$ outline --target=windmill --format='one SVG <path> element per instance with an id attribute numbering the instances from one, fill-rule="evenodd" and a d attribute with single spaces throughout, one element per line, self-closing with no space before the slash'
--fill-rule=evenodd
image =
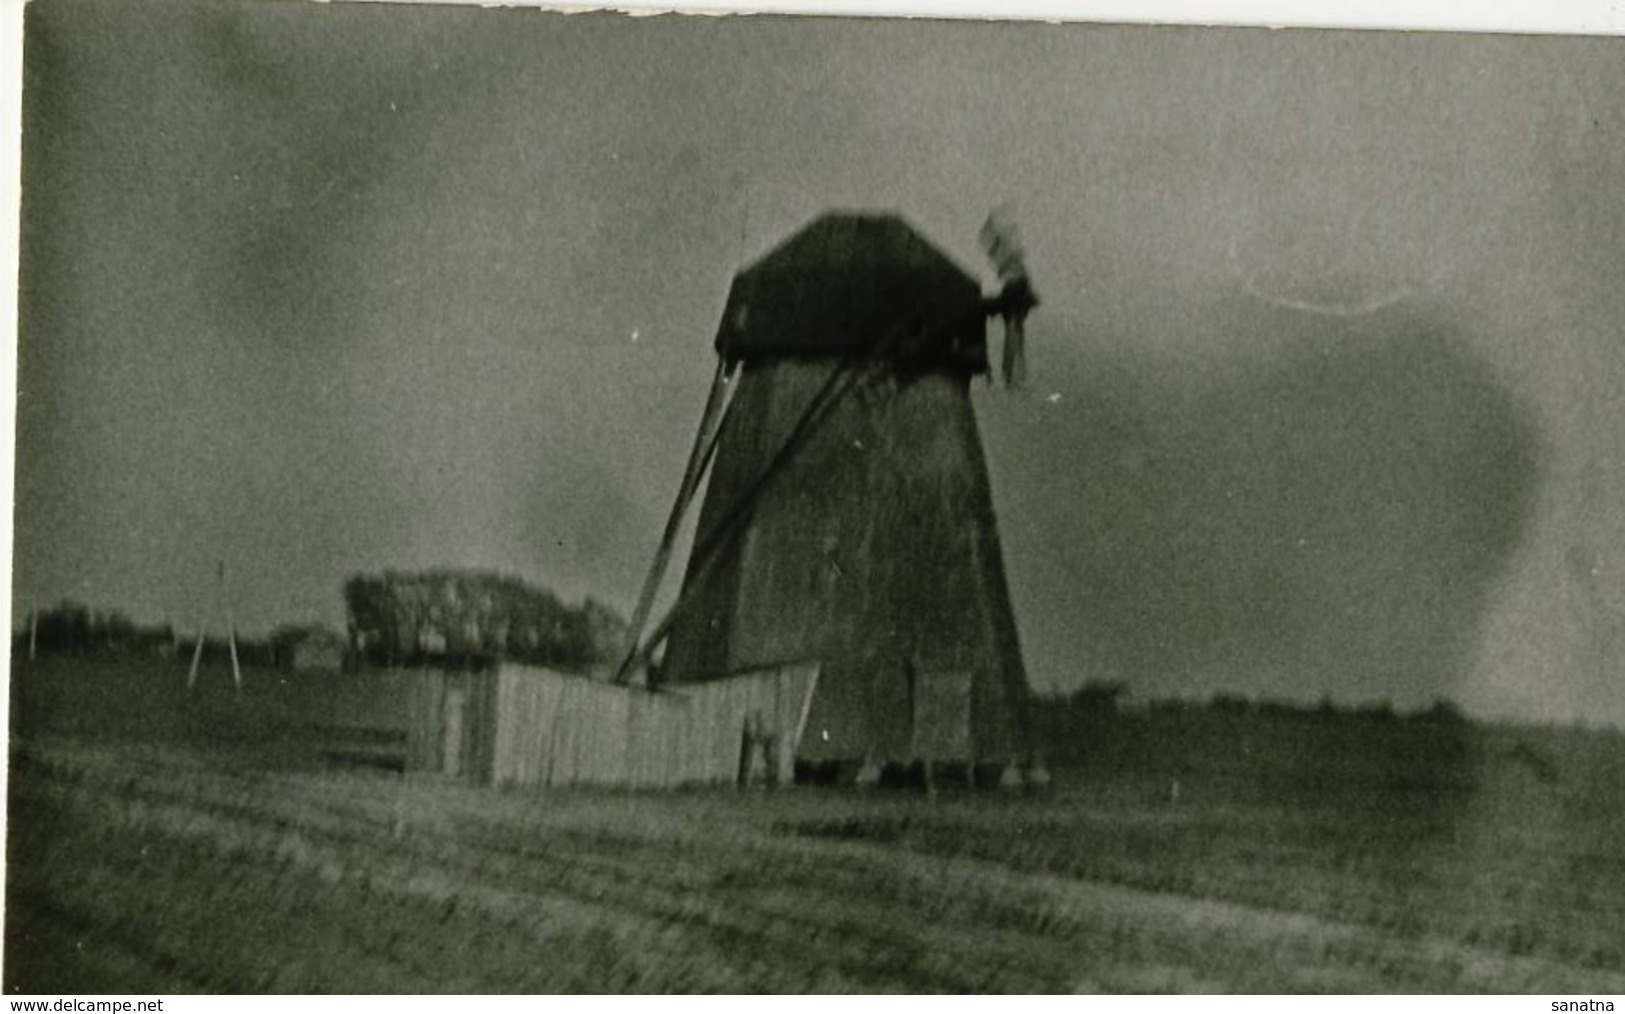
<path id="1" fill-rule="evenodd" d="M 1035 303 L 1011 227 L 990 227 L 1004 289 L 985 299 L 979 283 L 894 214 L 828 213 L 809 224 L 734 278 L 716 340 L 718 367 L 667 529 L 634 617 L 632 651 L 619 671 L 621 680 L 636 678 L 664 645 L 658 679 L 674 684 L 702 681 L 757 667 L 813 659 L 822 667 L 798 756 L 809 761 L 1013 763 L 1025 753 L 1027 682 L 1003 567 L 986 467 L 969 394 L 969 379 L 988 372 L 986 318 L 1001 315 L 1007 328 L 1007 378 L 1021 372 L 1020 322 Z M 667 617 L 638 644 L 679 525 L 708 470 L 710 475 L 681 592 Z"/>
<path id="2" fill-rule="evenodd" d="M 226 587 L 224 560 L 217 563 L 216 577 L 217 594 L 212 603 L 207 620 L 200 627 L 196 646 L 188 673 L 188 690 L 194 690 L 209 627 L 223 610 L 235 689 L 240 695 L 242 687 L 242 680 L 235 637 L 235 627 L 233 613 Z"/>

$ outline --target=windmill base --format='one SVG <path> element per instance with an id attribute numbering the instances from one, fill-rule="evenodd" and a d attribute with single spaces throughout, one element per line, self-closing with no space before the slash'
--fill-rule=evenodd
<path id="1" fill-rule="evenodd" d="M 931 793 L 940 790 L 964 791 L 1041 789 L 1049 786 L 1049 775 L 1041 764 L 1023 765 L 1008 761 L 938 761 L 880 762 L 866 760 L 796 762 L 795 784 L 863 789 L 903 789 Z"/>

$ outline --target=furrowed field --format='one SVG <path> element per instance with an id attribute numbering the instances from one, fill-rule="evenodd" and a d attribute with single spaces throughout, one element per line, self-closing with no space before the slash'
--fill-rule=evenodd
<path id="1" fill-rule="evenodd" d="M 58 659 L 14 666 L 4 983 L 7 992 L 737 990 L 798 991 L 1536 991 L 1580 995 L 1625 992 L 1625 744 L 1619 735 L 1195 710 L 1048 723 L 1058 754 L 1048 792 L 857 790 L 700 791 L 665 794 L 496 791 L 401 773 L 404 682 L 384 676 L 298 677 L 249 670 L 240 700 L 219 668 L 205 669 L 197 694 L 185 693 L 183 664 Z"/>

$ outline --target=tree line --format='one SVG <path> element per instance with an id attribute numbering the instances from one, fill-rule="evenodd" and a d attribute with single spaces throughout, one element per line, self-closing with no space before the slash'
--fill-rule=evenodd
<path id="1" fill-rule="evenodd" d="M 344 634 L 311 624 L 284 624 L 262 638 L 237 637 L 237 650 L 244 664 L 289 666 L 297 644 L 314 637 L 342 644 L 345 667 L 405 665 L 447 660 L 503 659 L 581 671 L 604 669 L 617 663 L 628 646 L 629 630 L 625 620 L 612 608 L 588 596 L 578 604 L 566 604 L 554 593 L 510 576 L 486 572 L 447 569 L 354 575 L 342 585 L 348 628 Z M 14 657 L 27 658 L 30 654 L 171 655 L 192 649 L 197 632 L 178 633 L 169 623 L 144 627 L 117 610 L 97 610 L 76 601 L 64 601 L 29 616 L 13 639 Z M 224 644 L 224 630 L 213 630 L 208 639 L 211 647 Z"/>
<path id="2" fill-rule="evenodd" d="M 118 610 L 99 610 L 73 600 L 64 600 L 50 607 L 38 610 L 26 620 L 24 628 L 13 637 L 13 656 L 30 652 L 88 654 L 172 651 L 177 642 L 176 634 L 169 624 L 151 626 L 138 624 Z"/>
<path id="3" fill-rule="evenodd" d="M 1326 695 L 1314 703 L 1270 698 L 1253 699 L 1243 694 L 1220 690 L 1205 700 L 1174 698 L 1149 700 L 1143 707 L 1148 712 L 1162 714 L 1204 714 L 1314 720 L 1355 720 L 1374 723 L 1417 721 L 1445 724 L 1466 724 L 1468 720 L 1457 704 L 1445 698 L 1435 698 L 1430 704 L 1407 711 L 1399 710 L 1388 700 L 1340 704 Z M 1116 716 L 1122 709 L 1122 699 L 1128 695 L 1128 683 L 1120 681 L 1090 681 L 1062 696 L 1039 699 L 1036 705 L 1047 710 L 1079 717 L 1094 718 Z"/>
<path id="4" fill-rule="evenodd" d="M 430 658 L 455 657 L 504 658 L 520 662 L 583 670 L 615 664 L 627 646 L 628 626 L 616 611 L 589 596 L 576 606 L 563 603 L 555 594 L 506 575 L 477 571 L 433 570 L 411 573 L 387 571 L 379 575 L 356 575 L 344 584 L 352 640 L 366 662 L 383 665 L 405 664 Z"/>

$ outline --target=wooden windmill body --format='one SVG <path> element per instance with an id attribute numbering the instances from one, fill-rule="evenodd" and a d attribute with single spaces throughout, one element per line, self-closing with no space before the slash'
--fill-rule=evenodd
<path id="1" fill-rule="evenodd" d="M 787 662 L 816 660 L 821 672 L 797 755 L 806 761 L 1008 761 L 1024 755 L 1027 684 L 1005 576 L 984 455 L 969 394 L 971 379 L 987 371 L 986 320 L 991 311 L 978 283 L 896 216 L 843 214 L 820 217 L 735 278 L 717 339 L 719 379 L 732 393 L 725 413 L 708 410 L 684 490 L 692 496 L 707 462 L 711 472 L 678 607 L 657 636 L 668 636 L 661 678 L 676 685 Z"/>

